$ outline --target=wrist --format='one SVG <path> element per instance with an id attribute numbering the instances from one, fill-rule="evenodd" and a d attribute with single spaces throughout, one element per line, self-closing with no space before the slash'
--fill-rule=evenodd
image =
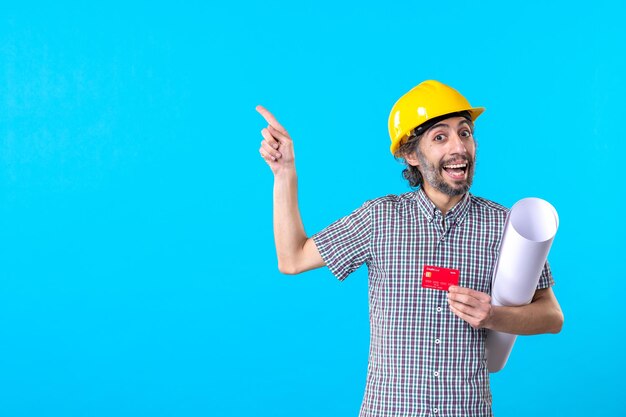
<path id="1" fill-rule="evenodd" d="M 295 164 L 288 164 L 290 165 L 286 165 L 278 167 L 274 172 L 274 176 L 276 180 L 288 179 L 292 179 L 296 177 L 296 173 Z"/>
<path id="2" fill-rule="evenodd" d="M 495 327 L 497 327 L 497 324 L 499 309 L 501 307 L 492 305 L 489 312 L 489 315 L 485 322 L 483 326 L 483 328 L 490 330 L 494 330 Z"/>

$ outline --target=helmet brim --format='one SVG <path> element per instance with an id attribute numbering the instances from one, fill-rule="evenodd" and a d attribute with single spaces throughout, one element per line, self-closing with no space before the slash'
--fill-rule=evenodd
<path id="1" fill-rule="evenodd" d="M 473 123 L 486 109 L 483 107 L 472 107 L 470 108 L 465 108 L 454 111 L 441 114 L 435 114 L 430 117 L 425 121 L 419 125 L 410 128 L 405 131 L 400 133 L 397 137 L 392 143 L 390 147 L 391 152 L 395 155 L 397 151 L 402 144 L 414 130 L 426 124 L 432 123 L 433 119 L 437 119 L 441 120 L 445 119 L 445 116 L 463 112 L 468 112 L 470 116 Z"/>

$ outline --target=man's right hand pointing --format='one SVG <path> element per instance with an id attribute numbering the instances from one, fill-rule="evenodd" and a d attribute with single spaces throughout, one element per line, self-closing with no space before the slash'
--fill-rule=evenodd
<path id="1" fill-rule="evenodd" d="M 295 159 L 293 143 L 287 131 L 276 119 L 269 111 L 262 106 L 258 105 L 256 109 L 268 123 L 267 127 L 262 129 L 261 133 L 263 137 L 259 151 L 261 155 L 269 166 L 275 175 L 282 169 L 294 168 L 295 164 Z"/>

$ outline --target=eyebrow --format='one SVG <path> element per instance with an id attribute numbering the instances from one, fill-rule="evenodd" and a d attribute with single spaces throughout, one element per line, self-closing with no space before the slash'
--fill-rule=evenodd
<path id="1" fill-rule="evenodd" d="M 433 130 L 439 127 L 443 127 L 450 128 L 450 125 L 449 125 L 445 123 L 437 123 L 429 128 L 428 131 L 429 131 Z M 467 119 L 463 119 L 458 125 L 459 128 L 462 124 L 466 124 L 470 127 L 472 127 L 471 125 Z"/>

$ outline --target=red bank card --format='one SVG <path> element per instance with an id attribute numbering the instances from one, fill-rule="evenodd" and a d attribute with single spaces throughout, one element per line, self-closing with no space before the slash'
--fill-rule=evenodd
<path id="1" fill-rule="evenodd" d="M 450 285 L 458 285 L 459 281 L 459 270 L 425 265 L 422 278 L 422 288 L 428 288 L 447 291 Z"/>

